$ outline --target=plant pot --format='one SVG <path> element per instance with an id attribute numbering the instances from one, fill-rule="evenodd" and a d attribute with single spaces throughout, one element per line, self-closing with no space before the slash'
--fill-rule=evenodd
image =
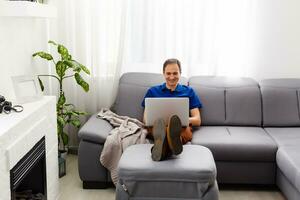
<path id="1" fill-rule="evenodd" d="M 59 150 L 59 158 L 63 158 L 65 161 L 67 156 L 67 151 L 65 150 Z"/>
<path id="2" fill-rule="evenodd" d="M 66 162 L 64 158 L 60 157 L 58 159 L 59 176 L 59 178 L 60 178 L 66 175 Z"/>

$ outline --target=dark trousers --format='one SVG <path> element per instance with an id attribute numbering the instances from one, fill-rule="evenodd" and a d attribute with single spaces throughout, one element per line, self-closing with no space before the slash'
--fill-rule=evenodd
<path id="1" fill-rule="evenodd" d="M 182 127 L 181 134 L 181 140 L 182 144 L 186 144 L 188 142 L 192 140 L 192 127 L 190 126 L 186 127 Z M 148 135 L 151 138 L 153 138 L 152 133 L 152 127 L 147 127 Z M 165 133 L 167 133 L 167 128 L 169 127 L 166 127 L 166 129 Z"/>

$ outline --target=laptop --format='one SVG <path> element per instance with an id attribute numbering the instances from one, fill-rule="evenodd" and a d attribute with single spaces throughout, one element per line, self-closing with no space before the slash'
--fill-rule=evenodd
<path id="1" fill-rule="evenodd" d="M 163 118 L 166 124 L 167 124 L 169 119 L 172 115 L 176 115 L 180 118 L 181 122 L 184 127 L 189 125 L 189 98 L 183 98 L 177 97 L 175 98 L 146 98 L 145 101 L 145 125 L 150 127 L 153 126 L 155 120 L 160 119 L 158 118 Z"/>

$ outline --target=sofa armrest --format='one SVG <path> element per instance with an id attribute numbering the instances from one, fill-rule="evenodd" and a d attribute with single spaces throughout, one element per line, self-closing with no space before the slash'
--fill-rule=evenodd
<path id="1" fill-rule="evenodd" d="M 80 140 L 84 140 L 89 141 L 95 143 L 104 144 L 105 141 L 108 135 L 113 128 L 110 124 L 110 123 L 105 120 L 98 118 L 97 119 L 97 114 L 93 114 L 89 119 L 81 128 L 78 133 Z"/>

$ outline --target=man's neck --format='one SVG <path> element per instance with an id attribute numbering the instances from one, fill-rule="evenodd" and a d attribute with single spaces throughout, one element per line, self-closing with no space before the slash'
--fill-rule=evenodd
<path id="1" fill-rule="evenodd" d="M 169 90 L 174 91 L 176 88 L 178 84 L 177 82 L 176 86 L 170 86 L 166 84 L 166 86 Z"/>

